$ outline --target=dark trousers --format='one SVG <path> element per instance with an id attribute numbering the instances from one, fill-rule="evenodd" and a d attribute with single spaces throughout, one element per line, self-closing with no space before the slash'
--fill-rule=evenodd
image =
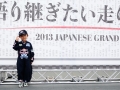
<path id="1" fill-rule="evenodd" d="M 31 63 L 29 59 L 22 59 L 18 58 L 17 61 L 17 70 L 18 76 L 18 80 L 22 80 L 25 81 L 30 82 L 30 81 L 32 77 L 32 67 Z"/>

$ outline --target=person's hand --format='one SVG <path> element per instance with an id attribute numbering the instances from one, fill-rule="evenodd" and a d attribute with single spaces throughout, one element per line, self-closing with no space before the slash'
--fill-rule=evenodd
<path id="1" fill-rule="evenodd" d="M 16 39 L 16 41 L 19 41 L 19 36 L 17 36 Z"/>

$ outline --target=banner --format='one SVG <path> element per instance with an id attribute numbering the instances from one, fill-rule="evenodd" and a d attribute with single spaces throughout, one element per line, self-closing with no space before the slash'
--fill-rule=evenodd
<path id="1" fill-rule="evenodd" d="M 120 5 L 120 1 L 118 0 L 63 0 L 0 0 L 0 58 L 3 59 L 16 58 L 17 56 L 17 52 L 12 49 L 14 42 L 15 38 L 18 36 L 18 32 L 23 29 L 27 30 L 28 34 L 29 34 L 28 39 L 33 45 L 34 50 L 36 59 L 52 59 L 56 58 L 60 60 L 63 59 L 73 60 L 71 58 L 77 59 L 86 58 L 90 59 L 91 58 L 120 58 Z"/>

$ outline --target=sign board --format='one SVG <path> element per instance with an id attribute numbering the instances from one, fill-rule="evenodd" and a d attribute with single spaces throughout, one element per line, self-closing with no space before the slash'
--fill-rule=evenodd
<path id="1" fill-rule="evenodd" d="M 54 60 L 55 65 L 58 59 L 62 65 L 62 61 L 63 61 L 67 60 L 66 64 L 70 64 L 72 62 L 76 60 L 80 62 L 86 60 L 89 62 L 89 60 L 101 60 L 103 61 L 108 60 L 107 64 L 111 58 L 119 61 L 120 55 L 120 1 L 118 0 L 96 0 L 43 0 L 8 0 L 1 0 L 0 3 L 0 60 L 7 60 L 11 59 L 12 60 L 16 60 L 17 54 L 12 48 L 15 39 L 18 34 L 19 31 L 24 29 L 28 31 L 29 36 L 28 39 L 33 45 L 36 61 L 43 60 L 48 60 L 44 62 L 46 62 L 49 64 L 50 60 Z M 84 64 L 90 64 L 85 62 Z M 38 63 L 36 64 L 40 64 L 42 63 Z"/>

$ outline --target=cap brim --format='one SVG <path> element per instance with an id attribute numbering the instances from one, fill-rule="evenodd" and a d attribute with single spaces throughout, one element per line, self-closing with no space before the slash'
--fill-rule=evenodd
<path id="1" fill-rule="evenodd" d="M 21 34 L 18 36 L 23 36 L 28 34 Z"/>

